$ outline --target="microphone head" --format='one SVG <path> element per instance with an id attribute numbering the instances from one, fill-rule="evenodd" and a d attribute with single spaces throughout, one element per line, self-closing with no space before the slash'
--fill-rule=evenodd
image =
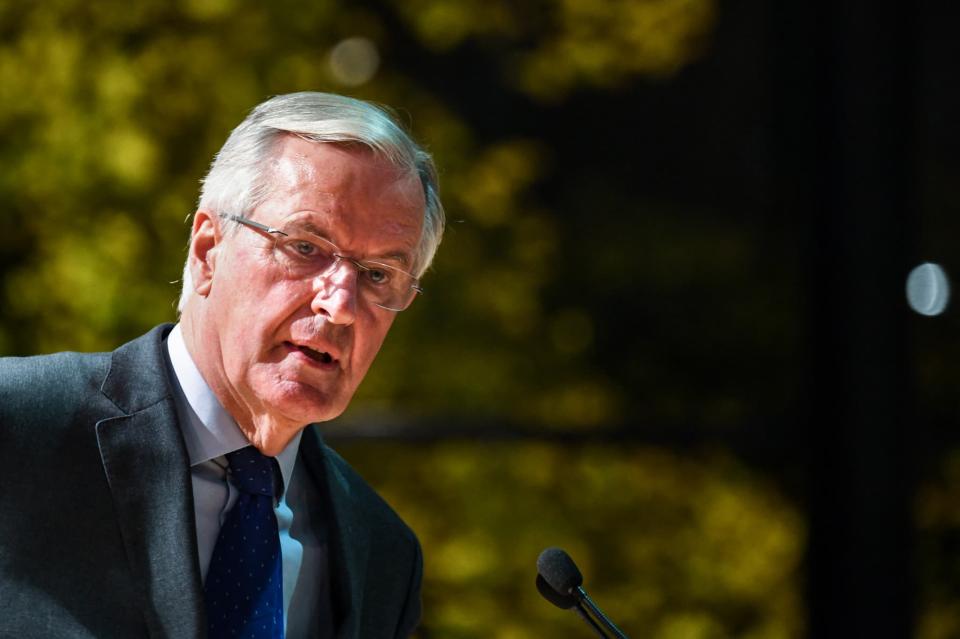
<path id="1" fill-rule="evenodd" d="M 552 588 L 544 579 L 542 575 L 538 574 L 536 580 L 536 586 L 541 595 L 548 601 L 554 605 L 562 609 L 569 609 L 574 607 L 578 602 L 574 596 L 561 594 Z"/>
<path id="2" fill-rule="evenodd" d="M 538 573 L 551 588 L 561 595 L 570 595 L 572 591 L 582 584 L 583 578 L 578 568 L 568 554 L 560 548 L 552 547 L 544 550 L 540 555 L 537 561 Z"/>

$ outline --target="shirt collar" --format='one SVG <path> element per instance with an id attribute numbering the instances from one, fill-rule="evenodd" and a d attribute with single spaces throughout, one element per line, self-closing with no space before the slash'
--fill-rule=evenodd
<path id="1" fill-rule="evenodd" d="M 232 417 L 224 408 L 197 368 L 184 342 L 180 325 L 178 323 L 169 334 L 166 342 L 176 383 L 174 387 L 176 399 L 185 410 L 187 418 L 181 426 L 191 466 L 197 465 L 250 445 Z M 289 484 L 303 431 L 299 431 L 283 451 L 276 456 L 286 488 Z"/>

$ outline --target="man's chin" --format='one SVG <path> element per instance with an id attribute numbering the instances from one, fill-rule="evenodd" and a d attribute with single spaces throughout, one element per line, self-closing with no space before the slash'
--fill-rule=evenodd
<path id="1" fill-rule="evenodd" d="M 344 392 L 341 384 L 330 384 L 329 387 L 312 384 L 299 380 L 286 378 L 279 382 L 266 380 L 260 387 L 264 391 L 260 395 L 260 403 L 274 420 L 285 423 L 285 428 L 302 428 L 308 424 L 327 421 L 339 416 L 346 408 L 353 394 Z"/>
<path id="2" fill-rule="evenodd" d="M 343 413 L 349 401 L 349 396 L 345 399 L 335 394 L 314 387 L 309 385 L 295 382 L 285 382 L 283 387 L 275 390 L 270 399 L 271 412 L 285 421 L 294 423 L 302 427 L 312 423 L 321 422 L 331 420 Z"/>

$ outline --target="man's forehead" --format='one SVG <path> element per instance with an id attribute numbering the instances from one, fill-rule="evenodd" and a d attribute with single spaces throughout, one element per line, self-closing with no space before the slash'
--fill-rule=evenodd
<path id="1" fill-rule="evenodd" d="M 314 162 L 310 161 L 306 153 L 296 153 L 280 148 L 274 154 L 270 162 L 270 169 L 269 177 L 272 181 L 290 187 L 294 187 L 304 182 L 310 182 L 315 177 L 317 168 Z"/>
<path id="2" fill-rule="evenodd" d="M 338 244 L 364 243 L 384 241 L 413 254 L 423 229 L 425 198 L 419 176 L 400 169 L 365 146 L 358 144 L 321 143 L 289 135 L 283 138 L 275 152 L 268 187 L 270 193 L 259 209 L 278 224 L 298 223 L 311 225 L 318 234 Z"/>
<path id="3" fill-rule="evenodd" d="M 359 142 L 319 142 L 288 133 L 281 137 L 274 150 L 270 164 L 273 179 L 290 186 L 299 186 L 322 182 L 334 184 L 349 179 L 359 167 L 365 168 L 365 177 L 376 177 L 387 182 L 400 181 L 415 177 L 415 172 L 396 165 L 379 153 Z"/>

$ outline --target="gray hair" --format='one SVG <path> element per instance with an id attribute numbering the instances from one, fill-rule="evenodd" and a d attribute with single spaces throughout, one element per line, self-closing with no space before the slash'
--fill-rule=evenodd
<path id="1" fill-rule="evenodd" d="M 222 214 L 239 214 L 253 210 L 269 197 L 271 190 L 268 166 L 279 140 L 289 133 L 318 143 L 363 144 L 402 170 L 417 174 L 422 184 L 426 203 L 421 240 L 417 252 L 414 273 L 419 277 L 429 268 L 442 237 L 444 226 L 444 212 L 439 197 L 437 173 L 431 156 L 418 145 L 398 122 L 396 117 L 384 108 L 370 103 L 340 95 L 316 92 L 301 92 L 276 96 L 255 107 L 243 122 L 234 129 L 216 156 L 203 182 L 198 207 Z M 189 267 L 185 264 L 182 290 L 178 310 L 182 311 L 192 289 Z"/>

